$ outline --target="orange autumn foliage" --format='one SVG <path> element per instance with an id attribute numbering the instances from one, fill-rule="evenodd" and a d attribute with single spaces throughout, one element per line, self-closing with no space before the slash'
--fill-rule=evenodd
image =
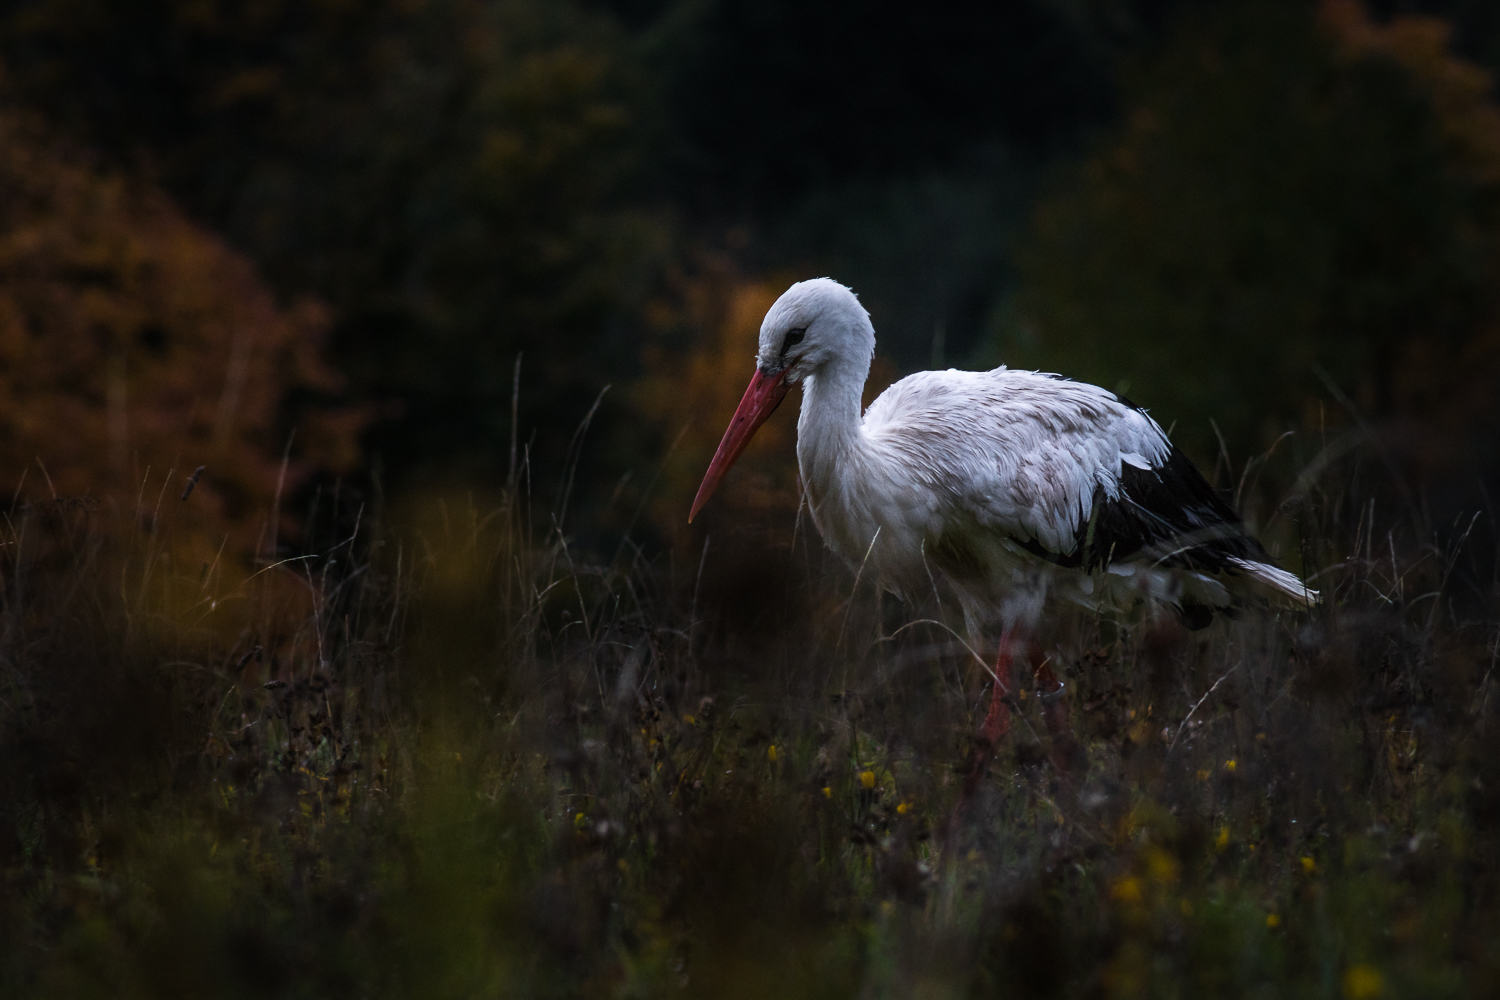
<path id="1" fill-rule="evenodd" d="M 1451 144 L 1455 160 L 1479 182 L 1491 184 L 1500 183 L 1500 109 L 1493 103 L 1493 80 L 1488 72 L 1455 56 L 1450 47 L 1451 26 L 1441 19 L 1417 16 L 1398 16 L 1383 24 L 1374 23 L 1359 0 L 1322 0 L 1319 9 L 1320 24 L 1332 36 L 1340 56 L 1348 62 L 1369 58 L 1390 60 L 1410 74 L 1430 101 L 1439 126 Z"/>
<path id="2" fill-rule="evenodd" d="M 188 219 L 153 186 L 98 167 L 25 114 L 0 108 L 0 490 L 21 504 L 59 500 L 111 506 L 140 525 L 168 514 L 197 539 L 195 546 L 230 561 L 273 552 L 278 499 L 287 497 L 317 469 L 340 471 L 356 463 L 363 415 L 352 410 L 291 410 L 292 401 L 329 395 L 340 382 L 319 354 L 327 319 L 316 303 L 281 309 L 245 259 Z M 180 499 L 191 472 L 207 466 L 188 501 Z"/>

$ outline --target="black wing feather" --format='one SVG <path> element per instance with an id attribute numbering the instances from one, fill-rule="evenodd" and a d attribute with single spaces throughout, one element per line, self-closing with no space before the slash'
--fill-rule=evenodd
<path id="1" fill-rule="evenodd" d="M 1095 487 L 1090 516 L 1079 525 L 1070 553 L 1050 552 L 1034 538 L 1015 541 L 1033 554 L 1061 566 L 1093 571 L 1105 568 L 1112 562 L 1149 555 L 1162 565 L 1211 572 L 1232 571 L 1231 557 L 1276 565 L 1259 541 L 1246 534 L 1242 520 L 1176 446 L 1171 444 L 1165 463 L 1147 470 L 1122 463 L 1117 496 L 1110 498 L 1102 487 Z"/>
<path id="2" fill-rule="evenodd" d="M 1169 452 L 1163 464 L 1144 470 L 1122 462 L 1117 496 L 1110 498 L 1102 487 L 1096 487 L 1092 500 L 1090 517 L 1081 522 L 1070 553 L 1048 551 L 1036 538 L 1014 539 L 1023 549 L 1062 567 L 1096 571 L 1118 560 L 1152 556 L 1162 565 L 1212 572 L 1234 571 L 1230 557 L 1276 565 L 1259 541 L 1246 534 L 1242 520 L 1176 445 L 1168 442 Z M 1117 401 L 1144 414 L 1144 410 L 1128 398 L 1115 393 Z"/>
<path id="3" fill-rule="evenodd" d="M 1139 557 L 1143 553 L 1154 555 L 1161 564 L 1213 572 L 1231 569 L 1230 557 L 1274 564 L 1259 541 L 1246 534 L 1242 520 L 1176 446 L 1172 444 L 1165 463 L 1146 471 L 1127 464 L 1122 466 L 1117 497 L 1109 499 L 1101 488 L 1095 491 L 1092 517 L 1080 527 L 1074 546 L 1083 567 L 1092 570 L 1119 559 Z"/>

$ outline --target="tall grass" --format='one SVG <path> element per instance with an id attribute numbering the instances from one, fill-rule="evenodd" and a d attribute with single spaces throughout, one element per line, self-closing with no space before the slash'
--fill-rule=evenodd
<path id="1" fill-rule="evenodd" d="M 488 500 L 428 496 L 379 511 L 330 499 L 319 522 L 340 525 L 301 558 L 211 568 L 164 514 L 76 501 L 17 507 L 3 527 L 0 662 L 0 989 L 5 996 L 1318 996 L 1475 996 L 1500 986 L 1500 742 L 1493 674 L 1500 645 L 1493 566 L 1463 523 L 1445 536 L 1375 515 L 1351 477 L 1326 472 L 1295 512 L 1306 563 L 1329 599 L 1313 614 L 1249 613 L 1196 634 L 1166 625 L 1060 614 L 1051 633 L 1088 763 L 1068 777 L 1054 771 L 1034 698 L 1027 699 L 972 801 L 957 809 L 983 704 L 985 672 L 945 626 L 947 607 L 901 607 L 827 557 L 809 530 L 749 529 L 658 557 L 630 542 L 586 552 L 516 487 Z"/>

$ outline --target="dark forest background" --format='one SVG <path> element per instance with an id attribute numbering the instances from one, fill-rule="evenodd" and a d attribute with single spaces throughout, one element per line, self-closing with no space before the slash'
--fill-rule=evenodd
<path id="1" fill-rule="evenodd" d="M 164 405 L 143 389 L 110 418 L 107 403 L 160 366 L 192 366 L 178 409 L 222 410 L 232 380 L 177 343 L 200 337 L 245 295 L 318 321 L 295 337 L 328 373 L 310 381 L 283 374 L 261 386 L 268 414 L 252 435 L 272 471 L 296 423 L 323 426 L 291 444 L 305 483 L 320 475 L 393 490 L 503 485 L 516 433 L 538 483 L 558 484 L 578 425 L 606 384 L 576 491 L 596 522 L 602 497 L 630 501 L 684 426 L 693 425 L 677 460 L 701 463 L 745 373 L 698 363 L 721 352 L 737 297 L 825 273 L 853 286 L 873 312 L 885 378 L 934 365 L 1043 367 L 1130 391 L 1204 463 L 1265 450 L 1284 430 L 1368 423 L 1447 514 L 1496 477 L 1494 388 L 1500 311 L 1500 126 L 1489 75 L 1500 56 L 1500 16 L 1476 0 L 1374 4 L 1149 0 L 935 4 L 409 0 L 232 3 L 34 0 L 0 4 L 0 91 L 9 141 L 5 228 L 81 245 L 7 272 L 13 327 L 101 362 L 65 388 L 114 440 L 115 465 L 140 472 L 188 413 L 128 424 L 129 407 Z M 139 238 L 141 218 L 73 211 L 80 195 L 44 191 L 56 175 L 183 218 L 182 238 L 212 241 L 246 262 L 243 282 L 194 316 L 162 317 L 152 279 L 183 290 L 211 280 L 112 250 Z M 18 446 L 6 489 L 39 457 L 86 492 L 106 447 L 72 448 L 51 434 Z M 65 320 L 32 303 L 42 281 L 58 296 L 114 296 L 128 317 Z M 207 467 L 208 490 L 233 493 L 222 432 L 158 462 Z M 114 396 L 100 384 L 110 356 L 121 379 Z M 519 357 L 519 421 L 510 420 Z M 21 362 L 6 377 L 35 385 Z"/>

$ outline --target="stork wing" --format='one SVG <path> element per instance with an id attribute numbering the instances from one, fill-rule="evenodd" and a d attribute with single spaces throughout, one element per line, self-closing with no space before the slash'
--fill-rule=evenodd
<path id="1" fill-rule="evenodd" d="M 1107 390 L 1053 376 L 1001 368 L 991 372 L 927 372 L 902 380 L 880 397 L 866 414 L 865 428 L 873 442 L 903 454 L 901 463 L 949 505 L 945 519 L 970 522 L 1005 535 L 1041 559 L 1093 571 L 1119 560 L 1149 558 L 1164 564 L 1213 571 L 1234 567 L 1233 559 L 1273 564 L 1260 544 L 1246 535 L 1238 517 L 1143 409 Z"/>

